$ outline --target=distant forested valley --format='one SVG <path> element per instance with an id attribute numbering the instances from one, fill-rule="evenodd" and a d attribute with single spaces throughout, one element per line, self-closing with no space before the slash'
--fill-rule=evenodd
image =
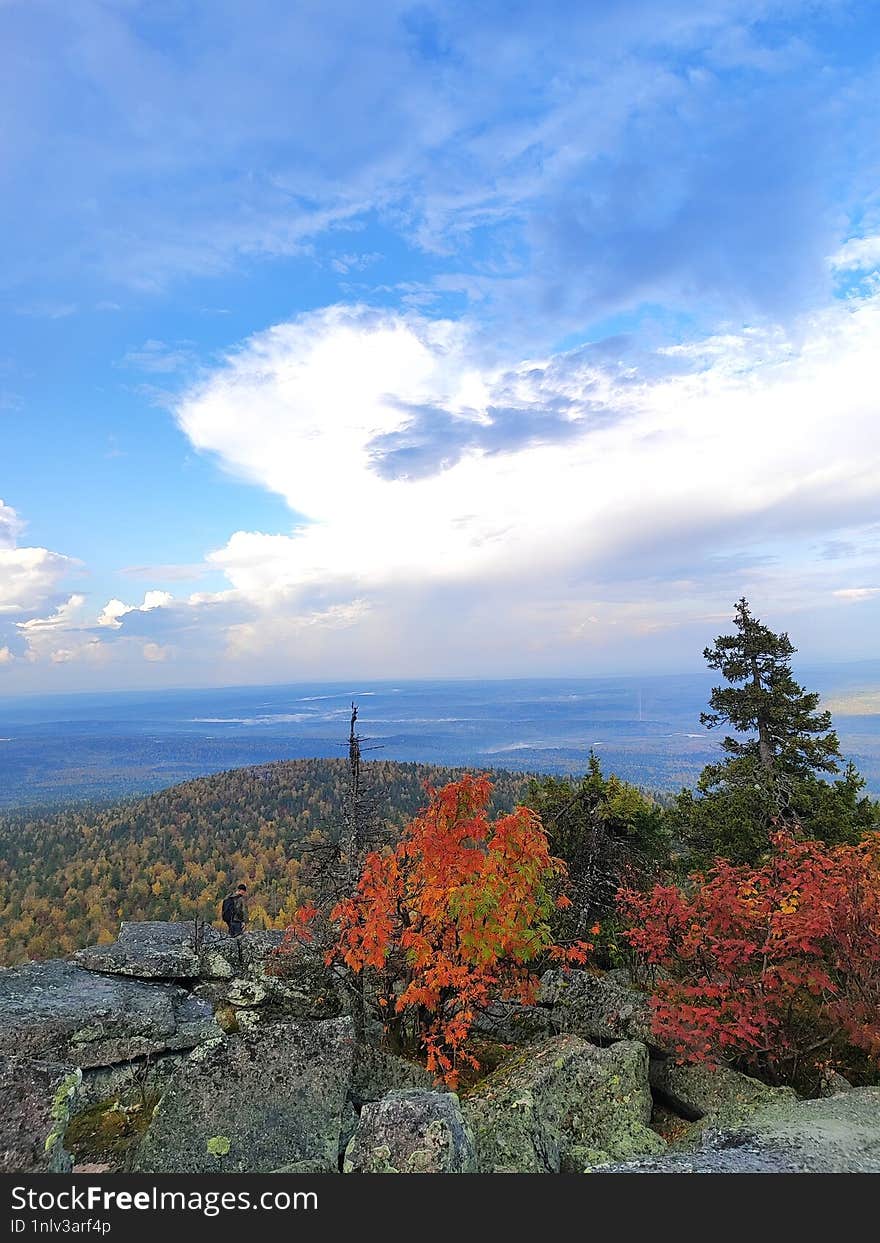
<path id="1" fill-rule="evenodd" d="M 0 815 L 0 965 L 65 954 L 86 944 L 113 940 L 120 920 L 217 919 L 222 898 L 232 884 L 244 879 L 251 886 L 250 921 L 252 927 L 285 927 L 298 902 L 303 852 L 329 843 L 340 830 L 348 771 L 343 759 L 302 759 L 234 770 L 184 783 L 150 797 L 102 809 L 82 805 L 63 811 L 18 810 Z M 450 768 L 377 760 L 364 765 L 365 780 L 379 821 L 401 827 L 425 802 L 424 782 L 440 785 L 460 775 Z M 520 773 L 495 772 L 494 810 L 509 811 L 526 790 L 527 778 Z"/>

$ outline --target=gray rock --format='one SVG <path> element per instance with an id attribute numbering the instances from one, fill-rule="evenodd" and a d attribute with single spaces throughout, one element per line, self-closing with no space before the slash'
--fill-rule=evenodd
<path id="1" fill-rule="evenodd" d="M 77 951 L 73 956 L 78 965 L 95 972 L 147 980 L 230 980 L 244 976 L 263 977 L 274 952 L 283 943 L 283 931 L 254 930 L 234 939 L 210 925 L 200 924 L 197 931 L 195 922 L 142 921 L 121 923 L 118 939 L 110 945 L 93 946 Z"/>
<path id="2" fill-rule="evenodd" d="M 390 1091 L 397 1089 L 419 1089 L 430 1092 L 436 1088 L 433 1075 L 419 1064 L 372 1045 L 357 1044 L 349 1094 L 357 1109 L 368 1102 L 377 1101 Z"/>
<path id="3" fill-rule="evenodd" d="M 355 1051 L 349 1019 L 264 1023 L 254 1031 L 225 1038 L 197 1049 L 177 1071 L 155 1111 L 154 1117 L 137 1153 L 135 1169 L 150 1173 L 269 1172 L 305 1163 L 328 1172 L 337 1170 L 344 1111 Z M 209 1145 L 215 1148 L 228 1140 L 228 1151 L 214 1155 Z"/>
<path id="4" fill-rule="evenodd" d="M 546 1008 L 509 1001 L 495 1001 L 477 1014 L 472 1027 L 473 1034 L 504 1044 L 528 1044 L 545 1038 L 553 1033 L 551 1014 Z"/>
<path id="5" fill-rule="evenodd" d="M 285 934 L 279 930 L 255 930 L 246 932 L 240 937 L 233 938 L 219 933 L 206 941 L 200 956 L 199 976 L 208 981 L 214 979 L 223 980 L 245 975 L 263 976 L 275 950 L 281 945 Z"/>
<path id="6" fill-rule="evenodd" d="M 202 949 L 221 942 L 220 934 L 211 926 L 200 926 L 197 938 L 195 922 L 177 922 L 143 921 L 145 922 L 122 922 L 117 940 L 113 944 L 92 946 L 78 951 L 73 956 L 75 961 L 87 970 L 141 979 L 194 980 L 201 975 L 200 961 Z"/>
<path id="7" fill-rule="evenodd" d="M 463 1117 L 458 1098 L 454 1093 L 413 1090 L 394 1090 L 378 1101 L 364 1105 L 357 1128 L 345 1151 L 343 1173 L 474 1173 L 477 1169 L 473 1138 Z"/>
<path id="8" fill-rule="evenodd" d="M 828 1097 L 852 1090 L 853 1086 L 843 1075 L 832 1069 L 825 1071 L 822 1077 L 819 1091 L 819 1095 L 823 1097 Z"/>
<path id="9" fill-rule="evenodd" d="M 776 1103 L 798 1100 L 792 1088 L 774 1088 L 746 1075 L 722 1066 L 713 1067 L 703 1064 L 687 1066 L 678 1065 L 670 1059 L 652 1059 L 650 1067 L 650 1083 L 656 1097 L 684 1117 L 694 1120 L 707 1118 L 716 1124 L 732 1125 L 747 1117 L 756 1109 Z"/>
<path id="10" fill-rule="evenodd" d="M 576 1035 L 557 1036 L 532 1046 L 477 1085 L 462 1102 L 463 1113 L 474 1134 L 479 1167 L 482 1172 L 577 1172 L 604 1161 L 665 1149 L 664 1141 L 649 1128 L 652 1100 L 648 1082 L 648 1051 L 639 1042 L 620 1042 L 606 1049 L 597 1048 Z"/>
<path id="11" fill-rule="evenodd" d="M 359 1124 L 359 1114 L 349 1095 L 343 1107 L 339 1144 L 339 1159 L 341 1163 L 346 1148 Z"/>
<path id="12" fill-rule="evenodd" d="M 106 1066 L 166 1052 L 189 1049 L 219 1033 L 210 1007 L 176 985 L 97 975 L 71 962 L 53 960 L 0 970 L 0 1029 L 5 1049 L 19 1055 L 68 1063 L 84 1068 Z"/>
<path id="13" fill-rule="evenodd" d="M 79 1089 L 81 1073 L 73 1067 L 42 1061 L 16 1058 L 0 1060 L 0 1173 L 66 1173 L 72 1169 L 72 1157 L 64 1148 L 63 1138 Z"/>
<path id="14" fill-rule="evenodd" d="M 320 953 L 310 947 L 296 946 L 282 955 L 277 953 L 285 935 L 280 932 L 251 932 L 233 940 L 228 938 L 210 946 L 202 955 L 200 967 L 202 983 L 196 989 L 199 995 L 210 999 L 214 1005 L 231 1006 L 236 1009 L 266 1008 L 292 1018 L 331 1018 L 345 1014 L 348 1008 L 348 999 L 332 969 L 326 966 Z"/>
<path id="15" fill-rule="evenodd" d="M 742 1126 L 733 1128 L 709 1128 L 703 1134 L 700 1149 L 605 1166 L 609 1173 L 843 1173 L 880 1172 L 880 1088 L 858 1088 L 827 1098 L 803 1101 L 778 1101 L 753 1112 Z"/>
<path id="16" fill-rule="evenodd" d="M 77 1098 L 76 1112 L 93 1108 L 114 1099 L 125 1105 L 132 1105 L 145 1098 L 160 1096 L 166 1089 L 171 1078 L 190 1053 L 188 1051 L 161 1054 L 133 1061 L 82 1070 L 82 1080 Z"/>
<path id="17" fill-rule="evenodd" d="M 577 970 L 552 969 L 542 978 L 538 1001 L 548 1009 L 554 1031 L 574 1033 L 593 1041 L 607 1042 L 624 1039 L 638 1040 L 653 1046 L 657 1042 L 651 1031 L 650 997 L 606 975 Z"/>
<path id="18" fill-rule="evenodd" d="M 196 926 L 194 922 L 123 922 L 116 942 L 105 946 L 91 946 L 73 955 L 77 965 L 91 972 L 146 981 L 185 983 L 213 1008 L 230 1006 L 236 1009 L 266 1008 L 296 1019 L 337 1017 L 347 1010 L 346 1000 L 332 971 L 326 967 L 320 954 L 306 947 L 295 946 L 282 956 L 277 953 L 286 935 L 281 931 L 254 930 L 233 939 L 209 925 Z"/>

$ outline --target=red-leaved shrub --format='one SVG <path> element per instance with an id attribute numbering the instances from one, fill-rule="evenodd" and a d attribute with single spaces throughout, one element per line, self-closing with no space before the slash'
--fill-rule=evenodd
<path id="1" fill-rule="evenodd" d="M 396 847 L 367 855 L 355 892 L 337 901 L 327 913 L 312 904 L 298 911 L 287 943 L 308 941 L 312 927 L 326 926 L 325 957 L 327 965 L 364 980 L 364 991 L 392 1046 L 426 1053 L 427 1066 L 454 1088 L 462 1067 L 478 1068 L 467 1042 L 478 1011 L 497 998 L 533 1001 L 538 981 L 532 968 L 543 956 L 564 963 L 585 963 L 592 945 L 581 941 L 567 947 L 555 945 L 549 922 L 554 909 L 570 902 L 561 891 L 567 874 L 564 862 L 549 855 L 547 836 L 536 813 L 522 806 L 491 821 L 487 810 L 493 785 L 487 777 L 467 776 L 440 789 L 428 788 L 429 805 L 407 825 Z"/>
<path id="2" fill-rule="evenodd" d="M 797 840 L 788 832 L 774 834 L 770 855 L 761 866 L 735 866 L 719 858 L 706 874 L 693 874 L 685 887 L 658 885 L 646 893 L 624 888 L 617 897 L 631 947 L 655 972 L 653 1003 L 655 1035 L 683 1061 L 735 1062 L 771 1080 L 809 1084 L 829 1062 L 856 1070 L 880 1066 L 880 834 L 873 834 L 858 846 L 827 847 L 822 842 Z"/>

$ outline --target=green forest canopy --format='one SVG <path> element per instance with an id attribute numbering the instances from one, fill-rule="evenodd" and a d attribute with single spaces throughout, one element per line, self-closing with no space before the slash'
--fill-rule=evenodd
<path id="1" fill-rule="evenodd" d="M 120 920 L 218 920 L 220 901 L 232 884 L 244 879 L 251 888 L 250 921 L 253 927 L 286 928 L 297 904 L 301 859 L 305 848 L 332 840 L 340 825 L 349 767 L 344 759 L 303 759 L 244 768 L 190 781 L 143 799 L 103 809 L 81 807 L 41 814 L 29 809 L 0 815 L 0 964 L 63 955 L 85 945 L 114 940 Z M 378 818 L 400 827 L 425 803 L 424 781 L 439 785 L 459 777 L 461 770 L 380 760 L 364 764 L 365 779 L 374 799 Z M 528 779 L 519 773 L 495 772 L 494 811 L 509 811 L 523 797 Z"/>

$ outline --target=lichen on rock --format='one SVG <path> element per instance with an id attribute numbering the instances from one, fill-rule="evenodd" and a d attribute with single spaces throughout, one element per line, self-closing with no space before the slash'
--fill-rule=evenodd
<path id="1" fill-rule="evenodd" d="M 462 1114 L 458 1098 L 454 1093 L 418 1090 L 393 1090 L 378 1101 L 366 1104 L 361 1113 L 359 1124 L 346 1148 L 343 1167 L 343 1173 L 474 1173 L 477 1168 L 473 1137 Z"/>
<path id="2" fill-rule="evenodd" d="M 533 1045 L 478 1084 L 463 1100 L 463 1114 L 474 1132 L 479 1168 L 485 1172 L 579 1172 L 600 1153 L 608 1159 L 665 1149 L 664 1141 L 649 1127 L 652 1103 L 648 1080 L 648 1053 L 645 1045 L 627 1040 L 602 1050 L 575 1035 L 561 1035 Z"/>

